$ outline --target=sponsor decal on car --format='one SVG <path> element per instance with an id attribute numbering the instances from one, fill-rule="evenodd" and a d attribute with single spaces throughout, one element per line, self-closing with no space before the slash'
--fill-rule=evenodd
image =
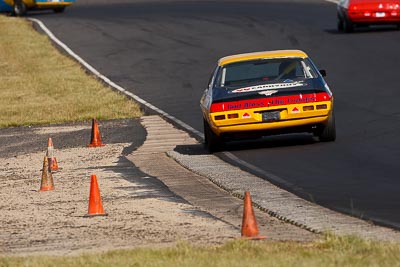
<path id="1" fill-rule="evenodd" d="M 257 94 L 268 96 L 270 96 L 278 92 L 278 90 L 265 90 L 267 91 L 262 91 Z"/>
<path id="2" fill-rule="evenodd" d="M 286 82 L 284 83 L 266 84 L 262 85 L 247 87 L 236 89 L 231 91 L 231 93 L 239 93 L 255 91 L 259 91 L 267 89 L 276 89 L 289 88 L 296 87 L 305 86 L 306 84 L 302 82 Z"/>
<path id="3" fill-rule="evenodd" d="M 242 116 L 243 119 L 247 118 L 251 118 L 251 115 L 249 113 L 245 112 Z"/>
<path id="4" fill-rule="evenodd" d="M 300 110 L 296 107 L 294 107 L 291 111 L 291 113 L 300 113 Z"/>
<path id="5" fill-rule="evenodd" d="M 254 99 L 234 101 L 229 102 L 217 103 L 213 103 L 210 108 L 210 112 L 220 112 L 225 111 L 258 108 L 283 105 L 296 104 L 301 104 L 305 103 L 314 102 L 327 101 L 331 99 L 330 95 L 324 92 L 324 93 L 303 94 L 299 95 L 288 96 L 274 97 L 270 97 L 258 99 Z"/>

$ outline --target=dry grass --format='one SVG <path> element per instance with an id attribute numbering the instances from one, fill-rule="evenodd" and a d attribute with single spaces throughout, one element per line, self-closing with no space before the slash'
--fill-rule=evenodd
<path id="1" fill-rule="evenodd" d="M 362 267 L 375 266 L 400 266 L 400 244 L 393 244 L 368 241 L 352 237 L 339 237 L 327 235 L 320 240 L 312 243 L 280 242 L 252 242 L 240 240 L 228 243 L 221 247 L 194 247 L 187 244 L 181 244 L 172 248 L 142 249 L 115 251 L 100 254 L 86 254 L 76 257 L 48 257 L 44 256 L 26 257 L 7 257 L 0 258 L 0 266 L 29 266 L 33 267 L 46 266 L 123 266 L 174 267 L 185 266 L 198 267 L 202 266 L 237 267 L 293 266 L 300 267 L 358 266 Z"/>
<path id="2" fill-rule="evenodd" d="M 68 122 L 89 120 L 93 118 L 102 119 L 112 119 L 137 117 L 141 115 L 138 105 L 120 94 L 111 90 L 93 77 L 89 77 L 81 67 L 73 60 L 63 55 L 54 48 L 46 36 L 40 34 L 33 30 L 29 22 L 23 19 L 1 16 L 0 18 L 0 127 Z"/>

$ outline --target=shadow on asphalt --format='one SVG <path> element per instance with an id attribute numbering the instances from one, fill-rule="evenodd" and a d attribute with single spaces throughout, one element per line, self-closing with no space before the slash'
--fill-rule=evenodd
<path id="1" fill-rule="evenodd" d="M 330 34 L 337 35 L 351 35 L 364 34 L 368 34 L 386 32 L 395 32 L 399 31 L 395 25 L 376 25 L 378 26 L 373 26 L 367 27 L 369 26 L 363 27 L 358 27 L 354 29 L 354 31 L 350 33 L 346 33 L 339 31 L 335 28 L 324 29 L 323 31 Z"/>
<path id="2" fill-rule="evenodd" d="M 314 138 L 312 134 L 288 134 L 284 135 L 281 135 L 264 137 L 259 139 L 247 140 L 228 142 L 225 147 L 225 151 L 253 150 L 258 149 L 272 148 L 283 147 L 300 146 L 313 144 L 318 142 L 318 140 Z"/>
<path id="3" fill-rule="evenodd" d="M 222 151 L 233 151 L 250 150 L 270 148 L 283 147 L 299 146 L 308 145 L 314 144 L 320 142 L 310 134 L 286 134 L 288 135 L 283 135 L 264 137 L 259 139 L 249 140 L 243 140 L 227 142 L 224 146 Z M 184 155 L 205 155 L 210 154 L 202 142 L 201 144 L 183 145 L 177 145 L 174 150 L 174 151 Z"/>

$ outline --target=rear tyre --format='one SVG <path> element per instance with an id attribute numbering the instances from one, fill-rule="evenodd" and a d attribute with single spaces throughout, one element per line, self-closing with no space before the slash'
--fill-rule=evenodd
<path id="1" fill-rule="evenodd" d="M 20 17 L 25 16 L 27 12 L 27 7 L 23 1 L 21 0 L 16 0 L 14 1 L 13 10 L 13 15 Z"/>
<path id="2" fill-rule="evenodd" d="M 335 117 L 333 111 L 332 112 L 327 123 L 320 131 L 317 135 L 319 138 L 320 142 L 330 142 L 335 141 L 336 137 L 336 136 Z"/>
<path id="3" fill-rule="evenodd" d="M 344 32 L 348 33 L 353 32 L 354 28 L 354 26 L 352 22 L 345 18 L 343 20 L 343 26 Z"/>
<path id="4" fill-rule="evenodd" d="M 222 145 L 221 138 L 214 133 L 210 127 L 208 123 L 205 119 L 203 119 L 204 131 L 204 144 L 207 150 L 211 153 L 220 151 L 222 149 Z"/>
<path id="5" fill-rule="evenodd" d="M 337 28 L 339 32 L 343 32 L 344 30 L 344 25 L 343 20 L 339 17 L 338 16 Z"/>

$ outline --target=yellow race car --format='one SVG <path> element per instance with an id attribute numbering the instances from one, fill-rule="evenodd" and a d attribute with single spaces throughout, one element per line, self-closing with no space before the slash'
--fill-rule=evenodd
<path id="1" fill-rule="evenodd" d="M 28 10 L 53 9 L 55 13 L 60 13 L 64 11 L 66 7 L 71 5 L 76 1 L 74 0 L 2 0 L 6 3 L 9 4 L 12 8 L 12 14 L 18 16 L 25 16 Z"/>
<path id="2" fill-rule="evenodd" d="M 300 132 L 309 132 L 318 137 L 320 141 L 334 141 L 336 137 L 335 121 L 333 109 L 333 95 L 323 77 L 327 72 L 317 68 L 305 52 L 298 50 L 277 50 L 234 55 L 221 58 L 218 63 L 200 100 L 200 105 L 203 112 L 205 144 L 210 152 L 221 150 L 225 142 L 239 139 L 278 134 Z"/>

